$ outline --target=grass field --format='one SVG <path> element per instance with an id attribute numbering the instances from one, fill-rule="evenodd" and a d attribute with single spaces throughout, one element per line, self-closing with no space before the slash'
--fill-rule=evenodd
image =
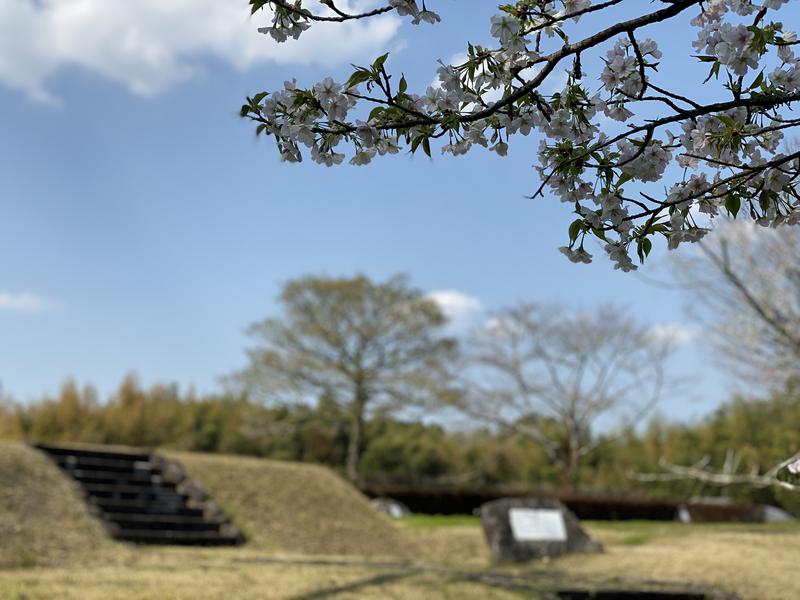
<path id="1" fill-rule="evenodd" d="M 758 600 L 797 600 L 800 596 L 800 583 L 795 576 L 795 560 L 800 554 L 800 524 L 686 524 L 663 522 L 632 521 L 628 522 L 583 522 L 588 532 L 604 544 L 605 553 L 597 555 L 575 555 L 519 567 L 504 567 L 501 571 L 533 577 L 545 575 L 559 581 L 606 585 L 633 580 L 704 584 L 720 587 L 747 599 Z M 403 525 L 416 535 L 419 543 L 454 565 L 469 565 L 476 568 L 488 561 L 478 519 L 442 517 L 437 525 L 435 516 L 410 517 Z"/>
<path id="2" fill-rule="evenodd" d="M 619 524 L 589 523 L 586 528 L 606 544 L 605 555 L 578 555 L 517 567 L 488 568 L 488 556 L 477 524 L 454 524 L 452 519 L 427 519 L 425 525 L 412 521 L 399 523 L 400 532 L 408 535 L 423 552 L 412 561 L 381 562 L 371 558 L 286 555 L 267 553 L 246 547 L 235 549 L 198 549 L 142 548 L 128 550 L 123 561 L 117 555 L 107 562 L 97 557 L 91 565 L 0 569 L 0 598 L 17 600 L 45 598 L 86 599 L 144 599 L 279 598 L 309 600 L 316 598 L 365 599 L 391 598 L 408 599 L 537 598 L 531 590 L 542 583 L 555 586 L 624 586 L 639 581 L 714 584 L 752 600 L 779 599 L 794 600 L 800 596 L 800 585 L 794 575 L 794 559 L 800 552 L 800 529 L 751 526 L 688 526 L 677 524 L 631 523 Z M 510 582 L 521 583 L 521 589 L 508 589 Z"/>
<path id="3" fill-rule="evenodd" d="M 795 576 L 795 557 L 800 556 L 800 525 L 692 525 L 647 522 L 585 522 L 587 530 L 605 544 L 605 554 L 577 555 L 519 566 L 492 567 L 477 518 L 414 516 L 394 522 L 374 512 L 364 499 L 329 472 L 319 468 L 248 459 L 182 455 L 178 457 L 247 531 L 251 541 L 243 547 L 222 549 L 137 547 L 111 542 L 85 510 L 74 489 L 38 453 L 19 445 L 0 444 L 0 599 L 207 599 L 266 598 L 304 600 L 323 599 L 474 599 L 537 598 L 536 589 L 563 587 L 638 587 L 644 582 L 716 585 L 749 600 L 800 599 L 800 583 Z"/>

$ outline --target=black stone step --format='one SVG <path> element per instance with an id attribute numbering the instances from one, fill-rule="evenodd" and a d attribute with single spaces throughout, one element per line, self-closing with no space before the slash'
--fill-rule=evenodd
<path id="1" fill-rule="evenodd" d="M 174 510 L 185 505 L 187 499 L 186 495 L 172 493 L 150 492 L 121 492 L 101 491 L 85 492 L 91 500 L 126 500 L 137 501 L 148 504 L 151 506 L 160 508 L 162 512 L 169 510 Z"/>
<path id="2" fill-rule="evenodd" d="M 153 495 L 168 494 L 173 495 L 177 494 L 175 484 L 170 482 L 132 481 L 128 483 L 82 483 L 83 490 L 92 495 L 98 496 L 140 494 L 148 494 Z"/>
<path id="3" fill-rule="evenodd" d="M 189 494 L 178 492 L 176 483 L 163 480 L 161 470 L 152 463 L 150 453 L 98 447 L 67 447 L 40 444 L 36 446 L 48 455 L 64 473 L 80 485 L 91 511 L 103 521 L 108 532 L 116 539 L 143 544 L 220 545 L 240 544 L 244 541 L 237 529 L 222 514 L 216 517 L 205 514 L 201 500 L 190 501 Z M 159 465 L 164 460 L 156 457 Z"/>
<path id="4" fill-rule="evenodd" d="M 126 521 L 129 522 L 154 523 L 162 523 L 168 526 L 176 525 L 206 524 L 219 525 L 224 523 L 225 519 L 217 517 L 206 517 L 199 515 L 151 514 L 153 513 L 143 513 L 133 514 L 108 512 L 105 516 L 110 520 L 116 522 Z"/>
<path id="5" fill-rule="evenodd" d="M 111 514 L 107 514 L 106 519 L 120 530 L 143 530 L 148 531 L 152 530 L 167 531 L 209 531 L 218 532 L 220 527 L 223 522 L 217 519 L 206 519 L 202 517 L 183 517 L 171 515 Z"/>
<path id="6" fill-rule="evenodd" d="M 93 469 L 78 469 L 68 471 L 70 475 L 79 482 L 89 484 L 100 484 L 111 485 L 115 484 L 134 485 L 145 483 L 149 485 L 154 483 L 159 484 L 164 484 L 160 474 L 147 471 L 136 471 L 128 473 L 124 473 Z"/>
<path id="7" fill-rule="evenodd" d="M 212 546 L 221 545 L 234 545 L 241 542 L 238 537 L 225 535 L 218 532 L 195 531 L 151 530 L 134 530 L 120 529 L 115 533 L 115 537 L 121 540 L 144 544 L 157 544 L 202 545 Z"/>
<path id="8" fill-rule="evenodd" d="M 132 462 L 137 461 L 144 461 L 146 462 L 150 460 L 150 453 L 139 451 L 130 451 L 93 448 L 86 448 L 79 446 L 72 447 L 41 444 L 37 444 L 38 448 L 47 453 L 52 457 L 71 456 L 90 459 L 107 459 Z"/>
<path id="9" fill-rule="evenodd" d="M 53 458 L 58 466 L 64 470 L 89 469 L 109 471 L 120 473 L 129 473 L 150 472 L 159 471 L 147 460 L 134 460 L 106 458 L 86 457 L 66 455 L 60 455 Z"/>
<path id="10" fill-rule="evenodd" d="M 104 513 L 111 514 L 123 513 L 128 514 L 153 515 L 193 516 L 202 517 L 204 513 L 202 509 L 194 507 L 189 507 L 185 505 L 160 505 L 144 500 L 138 500 L 107 498 L 89 498 L 90 504 L 96 507 Z"/>

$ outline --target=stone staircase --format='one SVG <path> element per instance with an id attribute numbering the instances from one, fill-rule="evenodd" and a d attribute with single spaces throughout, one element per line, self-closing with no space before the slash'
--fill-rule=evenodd
<path id="1" fill-rule="evenodd" d="M 236 545 L 244 543 L 244 536 L 202 489 L 191 481 L 180 464 L 151 452 L 99 446 L 68 446 L 36 444 L 64 473 L 75 481 L 82 492 L 92 514 L 99 518 L 111 536 L 122 541 L 145 544 L 203 545 L 207 546 Z"/>

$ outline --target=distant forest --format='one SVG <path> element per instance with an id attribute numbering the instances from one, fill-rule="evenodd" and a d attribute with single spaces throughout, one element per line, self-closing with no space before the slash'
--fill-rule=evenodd
<path id="1" fill-rule="evenodd" d="M 134 376 L 127 377 L 111 397 L 101 402 L 92 386 L 81 388 L 67 380 L 57 396 L 22 405 L 7 397 L 0 399 L 0 438 L 32 441 L 101 443 L 247 455 L 320 464 L 342 471 L 347 451 L 348 417 L 336 403 L 321 397 L 316 406 L 292 405 L 273 407 L 256 403 L 243 396 L 216 395 L 200 396 L 190 391 L 180 394 L 176 386 L 156 385 L 144 390 Z M 655 415 L 639 432 L 628 430 L 605 435 L 580 468 L 578 486 L 580 492 L 610 495 L 637 495 L 676 499 L 700 495 L 708 496 L 727 495 L 738 499 L 772 503 L 800 514 L 800 494 L 772 489 L 753 489 L 745 487 L 713 488 L 695 481 L 645 483 L 630 479 L 630 473 L 659 472 L 659 458 L 678 464 L 691 464 L 708 455 L 716 465 L 722 465 L 729 451 L 735 449 L 741 472 L 767 468 L 800 448 L 800 386 L 790 384 L 784 391 L 763 399 L 736 397 L 698 423 L 675 423 Z M 366 421 L 361 466 L 362 484 L 405 484 L 472 489 L 507 487 L 529 490 L 559 491 L 558 473 L 534 441 L 502 431 L 483 428 L 462 430 L 374 414 Z"/>

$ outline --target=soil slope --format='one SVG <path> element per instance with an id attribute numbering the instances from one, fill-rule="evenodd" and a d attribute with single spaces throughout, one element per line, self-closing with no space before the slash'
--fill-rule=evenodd
<path id="1" fill-rule="evenodd" d="M 20 443 L 0 442 L 0 567 L 16 567 L 40 565 L 64 565 L 93 560 L 102 555 L 117 554 L 122 551 L 121 546 L 110 540 L 98 521 L 89 515 L 85 504 L 74 487 L 42 453 Z"/>
<path id="2" fill-rule="evenodd" d="M 347 555 L 377 557 L 414 558 L 417 546 L 409 535 L 372 507 L 366 497 L 330 470 L 319 466 L 246 457 L 207 454 L 163 452 L 168 456 L 181 462 L 194 482 L 202 486 L 244 532 L 248 539 L 246 547 L 275 553 L 313 555 Z"/>

